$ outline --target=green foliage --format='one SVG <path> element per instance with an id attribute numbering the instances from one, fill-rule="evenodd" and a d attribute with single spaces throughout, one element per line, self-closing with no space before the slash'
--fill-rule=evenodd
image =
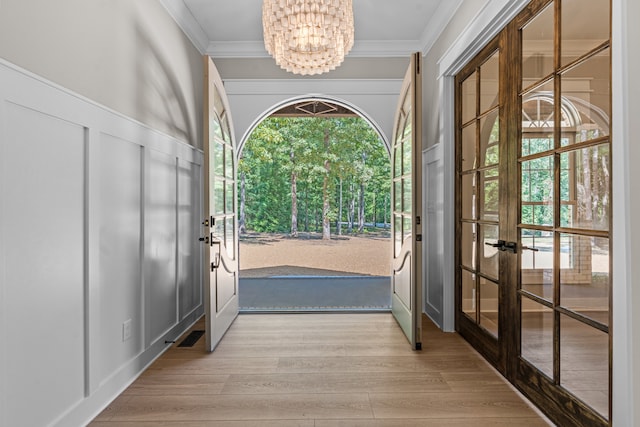
<path id="1" fill-rule="evenodd" d="M 313 231 L 319 221 L 321 227 L 322 219 L 317 216 L 322 214 L 324 177 L 327 177 L 330 205 L 329 219 L 335 221 L 340 213 L 339 200 L 339 183 L 342 179 L 343 201 L 342 221 L 346 221 L 347 207 L 353 197 L 357 207 L 359 190 L 363 184 L 365 191 L 365 217 L 367 221 L 381 222 L 389 217 L 384 212 L 389 210 L 390 176 L 390 159 L 382 142 L 373 129 L 362 118 L 277 118 L 272 117 L 264 120 L 253 132 L 244 147 L 238 166 L 238 176 L 245 175 L 246 195 L 246 225 L 249 230 L 264 232 L 288 232 L 291 225 L 291 177 L 295 175 L 297 183 L 298 229 L 304 231 L 306 225 Z M 348 192 L 354 188 L 357 192 Z"/>

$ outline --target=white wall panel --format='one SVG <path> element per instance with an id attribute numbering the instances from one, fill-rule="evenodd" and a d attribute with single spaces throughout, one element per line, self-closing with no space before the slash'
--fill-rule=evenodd
<path id="1" fill-rule="evenodd" d="M 44 80 L 0 59 L 0 338 L 0 426 L 84 426 L 135 379 L 167 346 L 203 314 L 201 301 L 202 273 L 196 269 L 201 265 L 202 247 L 193 241 L 201 206 L 202 153 L 184 142 L 161 133 Z M 179 304 L 176 275 L 180 264 L 181 286 L 191 298 L 185 298 L 185 313 L 178 319 Z M 122 325 L 131 321 L 131 337 L 125 337 Z"/>
<path id="2" fill-rule="evenodd" d="M 145 208 L 145 281 L 148 306 L 148 344 L 157 340 L 170 328 L 176 323 L 177 316 L 176 267 L 177 227 L 177 212 L 176 207 L 177 199 L 176 158 L 152 149 L 148 152 L 148 160 L 146 178 L 147 197 Z"/>
<path id="3" fill-rule="evenodd" d="M 142 197 L 141 180 L 142 176 L 141 161 L 142 148 L 137 144 L 105 134 L 100 134 L 99 139 L 100 209 L 99 234 L 100 326 L 101 338 L 99 345 L 100 382 L 104 381 L 127 361 L 137 355 L 143 348 L 142 290 L 141 253 L 141 203 Z M 123 334 L 123 325 L 124 321 L 131 321 L 131 337 L 125 340 Z"/>
<path id="4" fill-rule="evenodd" d="M 438 326 L 443 327 L 444 284 L 442 267 L 444 263 L 443 236 L 444 221 L 443 198 L 444 166 L 442 160 L 442 145 L 436 145 L 423 153 L 423 174 L 425 178 L 423 189 L 424 210 L 426 242 L 424 253 L 424 284 L 425 288 L 424 297 L 424 311 Z"/>
<path id="5" fill-rule="evenodd" d="M 201 265 L 198 251 L 201 244 L 197 239 L 200 231 L 205 229 L 198 226 L 201 220 L 200 216 L 199 199 L 200 189 L 197 184 L 200 168 L 193 164 L 179 159 L 178 164 L 178 245 L 177 255 L 178 265 L 177 281 L 179 304 L 179 318 L 182 319 L 201 304 L 201 289 L 194 285 L 198 283 L 195 279 L 200 273 L 199 269 Z"/>
<path id="6" fill-rule="evenodd" d="M 6 107 L 6 133 L 1 142 L 1 179 L 6 183 L 3 189 L 4 209 L 3 215 L 4 277 L 2 282 L 6 300 L 3 310 L 6 326 L 2 337 L 3 345 L 17 350 L 7 352 L 2 375 L 7 391 L 5 416 L 12 426 L 33 426 L 46 424 L 83 399 L 85 383 L 84 346 L 84 288 L 85 260 L 83 251 L 84 235 L 85 128 L 31 109 L 10 103 Z"/>

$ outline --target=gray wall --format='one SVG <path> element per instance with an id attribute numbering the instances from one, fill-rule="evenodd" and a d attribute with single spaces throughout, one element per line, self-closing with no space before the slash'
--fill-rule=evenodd
<path id="1" fill-rule="evenodd" d="M 197 147 L 201 147 L 201 116 L 203 69 L 201 56 L 163 7 L 157 0 L 3 0 L 0 4 L 0 57 L 9 61 L 121 113 Z"/>

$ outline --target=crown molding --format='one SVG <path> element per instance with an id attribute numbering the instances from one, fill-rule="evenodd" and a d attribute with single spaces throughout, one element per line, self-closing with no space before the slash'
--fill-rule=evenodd
<path id="1" fill-rule="evenodd" d="M 164 7 L 201 54 L 209 55 L 215 58 L 258 58 L 269 57 L 262 40 L 248 41 L 211 41 L 183 0 L 159 0 Z M 405 57 L 414 52 L 421 52 L 425 55 L 431 48 L 459 7 L 463 0 L 443 1 L 427 24 L 420 40 L 356 40 L 354 45 L 348 56 L 353 57 Z"/>
<path id="2" fill-rule="evenodd" d="M 463 2 L 463 0 L 450 0 L 448 1 L 442 1 L 436 11 L 427 24 L 420 39 L 422 47 L 421 51 L 423 55 L 426 55 L 431 49 L 445 29 Z"/>
<path id="3" fill-rule="evenodd" d="M 209 41 L 207 48 L 205 53 L 214 58 L 259 58 L 270 57 L 264 46 L 264 42 L 260 41 L 235 41 L 231 42 L 227 41 Z"/>
<path id="4" fill-rule="evenodd" d="M 532 0 L 489 0 L 466 28 L 458 37 L 440 59 L 438 62 L 438 75 L 452 75 L 457 72 L 498 33 L 508 23 Z"/>
<path id="5" fill-rule="evenodd" d="M 356 41 L 352 49 L 347 56 L 352 57 L 405 57 L 414 52 L 422 50 L 421 42 L 416 40 L 405 40 L 385 41 L 366 40 L 362 41 Z M 263 41 L 212 42 L 208 42 L 208 46 L 205 53 L 215 58 L 257 58 L 270 57 L 265 48 Z"/>
<path id="6" fill-rule="evenodd" d="M 193 15 L 190 10 L 186 5 L 183 0 L 160 0 L 160 2 L 165 8 L 170 15 L 201 54 L 205 54 L 209 43 L 208 37 Z"/>

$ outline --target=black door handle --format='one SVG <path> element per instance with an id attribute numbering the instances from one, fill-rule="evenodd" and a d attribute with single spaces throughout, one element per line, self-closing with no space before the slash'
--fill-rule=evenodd
<path id="1" fill-rule="evenodd" d="M 500 250 L 505 250 L 503 249 L 504 247 L 506 242 L 503 240 L 498 240 L 497 243 L 493 243 L 485 242 L 485 245 L 497 248 Z"/>
<path id="2" fill-rule="evenodd" d="M 515 242 L 507 242 L 504 240 L 498 240 L 497 243 L 493 243 L 485 242 L 485 245 L 489 246 L 494 247 L 501 251 L 508 251 L 513 253 L 517 253 L 517 243 Z"/>

